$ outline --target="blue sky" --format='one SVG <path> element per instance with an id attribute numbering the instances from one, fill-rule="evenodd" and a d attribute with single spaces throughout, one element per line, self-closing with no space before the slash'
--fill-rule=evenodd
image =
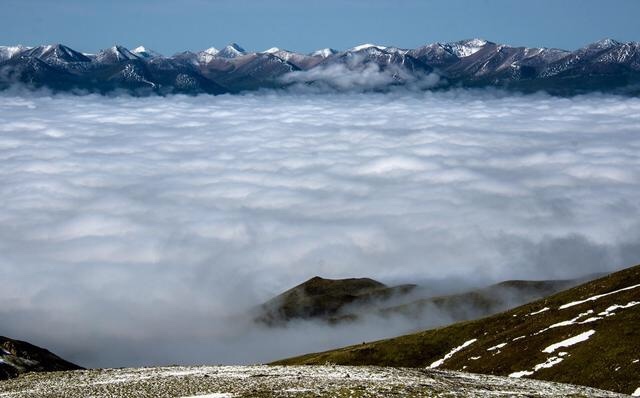
<path id="1" fill-rule="evenodd" d="M 220 47 L 234 41 L 249 50 L 263 50 L 273 46 L 306 52 L 325 47 L 341 49 L 368 42 L 406 47 L 413 47 L 436 41 L 451 41 L 474 37 L 480 37 L 513 45 L 540 46 L 574 49 L 601 38 L 609 37 L 624 41 L 640 40 L 640 0 L 547 0 L 525 1 L 485 0 L 264 0 L 112 0 L 108 1 L 78 0 L 2 0 L 3 18 L 0 28 L 0 42 L 5 45 L 21 43 L 27 45 L 60 42 L 82 51 L 92 52 L 116 43 L 131 47 L 141 44 L 166 54 L 184 50 L 197 50 L 213 46 Z"/>

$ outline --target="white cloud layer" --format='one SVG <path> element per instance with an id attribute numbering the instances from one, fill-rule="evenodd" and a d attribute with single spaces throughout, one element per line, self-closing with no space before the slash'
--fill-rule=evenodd
<path id="1" fill-rule="evenodd" d="M 404 325 L 368 328 L 361 324 L 348 331 L 305 325 L 282 332 L 246 331 L 249 327 L 234 315 L 314 275 L 335 278 L 365 276 L 388 282 L 412 282 L 445 278 L 466 278 L 485 281 L 513 278 L 565 278 L 640 263 L 640 99 L 593 95 L 566 99 L 543 96 L 508 96 L 497 93 L 456 91 L 447 93 L 316 95 L 275 94 L 153 98 L 0 95 L 0 300 L 3 304 L 0 333 L 37 342 L 87 366 L 190 362 L 252 362 L 402 332 Z"/>
<path id="2" fill-rule="evenodd" d="M 290 91 L 297 91 L 326 92 L 330 93 L 341 92 L 355 92 L 386 91 L 397 89 L 404 91 L 419 91 L 434 87 L 440 82 L 440 76 L 435 73 L 422 73 L 418 71 L 411 71 L 406 68 L 393 64 L 386 65 L 384 68 L 374 62 L 366 62 L 362 55 L 354 55 L 346 59 L 344 63 L 322 64 L 308 70 L 289 72 L 280 79 L 283 83 L 291 84 Z"/>

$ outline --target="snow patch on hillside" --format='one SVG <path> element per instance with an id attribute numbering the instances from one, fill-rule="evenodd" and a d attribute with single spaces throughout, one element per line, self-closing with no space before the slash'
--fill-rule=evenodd
<path id="1" fill-rule="evenodd" d="M 559 348 L 565 347 L 569 347 L 578 343 L 583 342 L 589 339 L 595 332 L 595 330 L 590 330 L 570 338 L 557 343 L 551 345 L 547 347 L 542 351 L 546 353 L 552 353 Z"/>
<path id="2" fill-rule="evenodd" d="M 536 315 L 547 311 L 551 308 L 547 307 L 545 307 L 540 310 L 527 314 L 527 316 L 528 316 Z"/>
<path id="3" fill-rule="evenodd" d="M 456 347 L 448 353 L 441 359 L 434 362 L 428 367 L 432 369 L 433 369 L 437 368 L 443 364 L 446 360 L 450 358 L 455 354 L 470 345 L 477 341 L 477 339 L 472 339 L 465 342 L 461 345 L 457 347 Z"/>
<path id="4" fill-rule="evenodd" d="M 635 285 L 620 289 L 607 293 L 593 296 L 586 299 L 572 302 L 563 305 L 558 308 L 560 309 L 565 309 L 591 301 L 595 301 L 603 297 L 604 297 L 625 291 L 634 289 L 640 287 L 640 283 Z"/>

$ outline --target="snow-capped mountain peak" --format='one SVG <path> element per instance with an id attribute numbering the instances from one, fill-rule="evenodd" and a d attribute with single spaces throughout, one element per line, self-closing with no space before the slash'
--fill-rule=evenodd
<path id="1" fill-rule="evenodd" d="M 219 53 L 221 51 L 214 47 L 210 47 L 210 48 L 204 50 L 201 52 L 207 54 L 211 55 L 215 55 Z"/>
<path id="2" fill-rule="evenodd" d="M 605 49 L 610 48 L 621 44 L 621 43 L 615 40 L 608 38 L 604 38 L 588 46 L 594 48 Z"/>
<path id="3" fill-rule="evenodd" d="M 480 50 L 490 42 L 483 39 L 473 38 L 475 39 L 469 39 L 447 44 L 447 45 L 454 54 L 459 57 L 466 57 L 474 54 Z"/>
<path id="4" fill-rule="evenodd" d="M 0 62 L 11 58 L 21 52 L 29 49 L 32 47 L 26 47 L 22 45 L 17 45 L 15 46 L 0 46 Z"/>
<path id="5" fill-rule="evenodd" d="M 279 48 L 277 47 L 273 47 L 268 49 L 264 51 L 263 52 L 263 53 L 274 54 L 279 53 L 277 52 L 283 51 Z"/>
<path id="6" fill-rule="evenodd" d="M 246 51 L 236 43 L 232 43 L 228 45 L 224 48 L 225 49 L 220 50 L 216 55 L 223 58 L 235 58 L 246 54 Z"/>
<path id="7" fill-rule="evenodd" d="M 368 43 L 360 45 L 359 45 L 352 48 L 348 51 L 353 51 L 355 52 L 365 50 L 371 48 L 375 48 L 379 50 L 386 50 L 387 48 L 386 46 L 382 46 Z"/>
<path id="8" fill-rule="evenodd" d="M 154 58 L 161 57 L 163 56 L 159 53 L 149 49 L 143 46 L 139 46 L 134 49 L 131 52 L 136 55 L 143 58 Z"/>
<path id="9" fill-rule="evenodd" d="M 61 44 L 55 44 L 51 45 L 45 45 L 32 48 L 24 51 L 26 55 L 40 59 L 48 63 L 53 64 L 84 62 L 90 61 L 90 59 L 84 55 L 68 47 Z"/>
<path id="10" fill-rule="evenodd" d="M 124 47 L 119 45 L 115 45 L 110 48 L 100 51 L 96 56 L 96 60 L 99 62 L 117 62 L 140 59 L 140 57 Z"/>
<path id="11" fill-rule="evenodd" d="M 211 47 L 201 51 L 197 54 L 197 58 L 198 62 L 203 63 L 210 63 L 220 52 L 221 51 L 214 47 Z"/>

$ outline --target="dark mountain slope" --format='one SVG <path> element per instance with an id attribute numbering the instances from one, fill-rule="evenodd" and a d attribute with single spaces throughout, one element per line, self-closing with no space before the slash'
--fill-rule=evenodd
<path id="1" fill-rule="evenodd" d="M 59 357 L 49 351 L 26 342 L 12 339 L 6 337 L 0 336 L 0 380 L 16 377 L 23 373 L 32 372 L 45 372 L 56 371 L 77 370 L 82 368 Z"/>
<path id="2" fill-rule="evenodd" d="M 383 308 L 378 311 L 382 316 L 391 316 L 402 315 L 412 318 L 428 318 L 431 311 L 435 315 L 445 314 L 454 322 L 470 320 L 498 313 L 514 307 L 555 293 L 566 289 L 579 283 L 578 280 L 550 280 L 538 281 L 512 280 L 498 283 L 482 288 L 456 294 L 423 298 L 403 304 Z"/>
<path id="3" fill-rule="evenodd" d="M 289 321 L 300 319 L 314 319 L 326 321 L 333 324 L 355 321 L 373 316 L 384 317 L 404 317 L 416 326 L 458 322 L 491 315 L 557 292 L 578 284 L 580 280 L 524 281 L 520 280 L 506 281 L 485 287 L 448 295 L 432 296 L 429 289 L 414 285 L 404 285 L 389 287 L 381 283 L 367 278 L 359 279 L 333 280 L 316 277 L 287 291 L 265 303 L 258 310 L 257 321 L 271 325 L 282 325 Z"/>
<path id="4" fill-rule="evenodd" d="M 517 377 L 525 377 L 590 386 L 630 394 L 640 387 L 640 280 L 640 266 L 635 266 L 520 307 L 490 317 L 367 344 L 360 345 L 278 361 L 277 364 L 323 364 L 328 362 L 337 364 L 424 367 L 439 368 Z"/>
<path id="5" fill-rule="evenodd" d="M 388 299 L 393 296 L 406 294 L 413 289 L 416 285 L 405 285 L 390 287 L 372 279 L 364 278 L 341 279 L 337 280 L 321 278 L 317 276 L 273 298 L 261 306 L 255 320 L 270 325 L 282 324 L 294 319 L 320 319 L 334 322 L 340 320 L 341 311 L 346 306 L 352 304 L 366 304 L 376 300 Z"/>

